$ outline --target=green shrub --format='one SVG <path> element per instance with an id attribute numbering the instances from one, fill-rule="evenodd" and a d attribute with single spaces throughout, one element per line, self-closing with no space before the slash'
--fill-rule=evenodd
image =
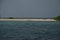
<path id="1" fill-rule="evenodd" d="M 8 19 L 15 19 L 13 17 L 9 17 Z"/>
<path id="2" fill-rule="evenodd" d="M 60 16 L 56 16 L 58 17 L 54 17 L 54 19 L 60 21 Z"/>

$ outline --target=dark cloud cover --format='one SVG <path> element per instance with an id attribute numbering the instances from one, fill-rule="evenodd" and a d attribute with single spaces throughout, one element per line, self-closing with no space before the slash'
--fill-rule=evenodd
<path id="1" fill-rule="evenodd" d="M 42 18 L 47 17 L 53 17 L 59 15 L 60 15 L 60 2 L 59 4 L 60 0 L 0 0 L 0 4 L 2 4 L 0 6 L 1 10 L 0 15 L 1 13 L 2 17 L 44 17 Z M 1 6 L 2 6 L 2 7 L 1 8 Z"/>

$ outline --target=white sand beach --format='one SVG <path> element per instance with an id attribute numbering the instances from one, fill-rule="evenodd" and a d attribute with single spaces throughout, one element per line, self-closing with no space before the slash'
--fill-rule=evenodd
<path id="1" fill-rule="evenodd" d="M 0 21 L 55 21 L 57 20 L 51 19 L 0 19 Z"/>

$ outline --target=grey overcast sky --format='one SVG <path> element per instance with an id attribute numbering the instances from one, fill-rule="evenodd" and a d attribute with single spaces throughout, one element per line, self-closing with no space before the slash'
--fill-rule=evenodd
<path id="1" fill-rule="evenodd" d="M 0 13 L 2 17 L 36 17 L 40 18 L 38 17 L 47 18 L 45 17 L 49 18 L 50 16 L 50 18 L 55 16 L 60 15 L 60 0 L 0 0 Z"/>

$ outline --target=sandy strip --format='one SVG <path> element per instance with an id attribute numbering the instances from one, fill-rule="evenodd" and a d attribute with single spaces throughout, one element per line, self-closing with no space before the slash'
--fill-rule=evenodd
<path id="1" fill-rule="evenodd" d="M 57 20 L 51 19 L 0 19 L 0 21 L 55 21 Z"/>

